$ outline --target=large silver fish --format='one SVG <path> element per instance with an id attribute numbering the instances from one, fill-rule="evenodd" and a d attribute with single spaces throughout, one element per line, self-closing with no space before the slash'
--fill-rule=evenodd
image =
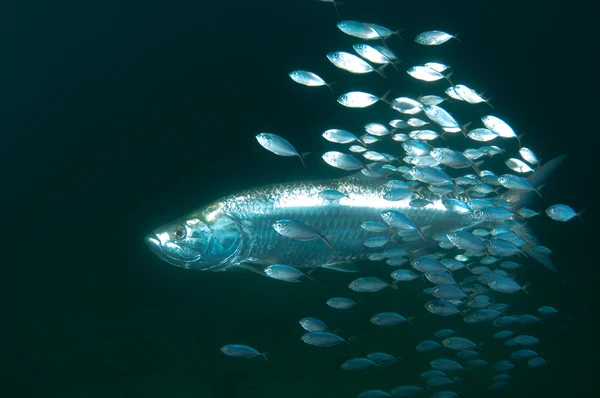
<path id="1" fill-rule="evenodd" d="M 406 244 L 394 229 L 384 233 L 391 239 L 386 248 L 408 248 L 413 252 L 419 248 L 436 246 L 437 242 L 431 238 L 436 233 L 449 233 L 457 230 L 485 226 L 473 213 L 461 214 L 447 209 L 442 202 L 445 197 L 438 196 L 426 197 L 433 203 L 423 207 L 410 207 L 408 199 L 403 201 L 388 201 L 383 198 L 386 191 L 380 179 L 369 178 L 359 174 L 329 181 L 285 183 L 247 190 L 223 198 L 180 219 L 159 228 L 145 238 L 147 244 L 159 257 L 171 264 L 185 268 L 201 270 L 224 270 L 247 264 L 283 264 L 295 267 L 320 267 L 347 264 L 366 258 L 376 250 L 363 245 L 367 239 L 380 235 L 360 228 L 365 221 L 382 221 L 381 212 L 388 210 L 396 210 L 408 217 L 424 235 L 425 240 L 413 240 Z M 314 228 L 331 242 L 333 249 L 319 239 L 304 241 L 295 240 L 279 234 L 271 225 L 281 219 L 300 221 Z M 547 176 L 565 157 L 561 157 L 547 163 L 528 179 L 535 186 L 540 186 Z M 515 208 L 523 206 L 529 193 L 507 191 L 503 196 L 514 204 Z M 335 190 L 343 193 L 347 196 L 337 201 L 324 200 L 320 194 L 324 190 Z M 549 268 L 553 268 L 550 258 L 531 252 L 532 256 Z M 536 244 L 533 236 L 524 227 L 520 236 L 525 240 Z"/>

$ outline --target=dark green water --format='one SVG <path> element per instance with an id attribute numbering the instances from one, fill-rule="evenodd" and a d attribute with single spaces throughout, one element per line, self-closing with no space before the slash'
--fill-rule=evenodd
<path id="1" fill-rule="evenodd" d="M 343 110 L 327 91 L 294 85 L 286 75 L 291 69 L 313 69 L 347 89 L 367 89 L 383 93 L 390 85 L 378 76 L 352 77 L 335 70 L 323 55 L 330 51 L 349 49 L 354 41 L 336 30 L 337 16 L 330 5 L 314 1 L 208 2 L 108 2 L 37 2 L 8 5 L 3 30 L 1 153 L 3 228 L 0 292 L 0 397 L 131 397 L 353 397 L 363 390 L 413 383 L 432 357 L 417 355 L 413 347 L 441 323 L 423 310 L 419 284 L 369 297 L 353 318 L 336 313 L 323 304 L 332 295 L 344 294 L 352 276 L 323 272 L 316 283 L 284 284 L 246 273 L 196 273 L 170 267 L 151 254 L 141 240 L 149 230 L 223 195 L 255 184 L 337 175 L 315 156 L 326 147 L 319 133 L 342 122 L 349 128 L 364 125 L 366 112 Z M 503 115 L 544 160 L 566 152 L 571 156 L 544 190 L 543 207 L 565 202 L 577 209 L 587 208 L 586 221 L 558 225 L 545 218 L 531 222 L 542 242 L 554 250 L 558 275 L 531 264 L 522 279 L 532 281 L 531 298 L 515 298 L 515 314 L 549 304 L 561 309 L 560 318 L 545 336 L 541 351 L 552 363 L 546 370 L 516 369 L 512 387 L 501 395 L 539 397 L 590 394 L 597 359 L 597 260 L 595 214 L 597 126 L 596 39 L 584 2 L 449 1 L 348 1 L 343 17 L 404 28 L 405 44 L 394 37 L 389 46 L 408 57 L 403 66 L 423 61 L 431 52 L 410 45 L 415 33 L 434 28 L 461 33 L 464 44 L 450 43 L 434 53 L 452 65 L 465 83 L 486 90 L 499 115 Z M 339 371 L 339 363 L 357 354 L 350 348 L 318 349 L 302 344 L 297 320 L 305 316 L 319 317 L 348 334 L 356 334 L 365 350 L 383 350 L 405 357 L 398 366 L 355 373 Z M 277 158 L 258 147 L 253 135 L 260 131 L 278 132 L 297 144 L 299 151 L 316 151 L 304 170 L 296 159 Z M 417 326 L 381 331 L 366 321 L 378 309 L 416 316 Z M 236 341 L 269 351 L 272 362 L 234 360 L 219 353 L 219 347 Z M 463 392 L 464 397 L 485 396 L 489 373 L 484 377 L 472 375 Z M 419 96 L 421 85 L 396 86 L 393 93 Z M 487 324 L 470 336 L 488 340 L 493 328 Z M 464 331 L 465 323 L 454 318 L 446 326 Z M 491 357 L 499 355 L 503 347 L 495 345 L 484 350 Z M 373 274 L 386 275 L 390 270 L 376 265 Z"/>

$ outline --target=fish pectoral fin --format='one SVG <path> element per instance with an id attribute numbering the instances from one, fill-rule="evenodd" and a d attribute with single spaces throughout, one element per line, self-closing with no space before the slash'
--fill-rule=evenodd
<path id="1" fill-rule="evenodd" d="M 263 271 L 269 266 L 273 264 L 269 262 L 261 259 L 251 257 L 246 259 L 242 261 L 238 264 L 239 267 L 258 274 L 263 276 L 268 277 Z"/>
<path id="2" fill-rule="evenodd" d="M 352 272 L 358 272 L 360 271 L 360 267 L 355 263 L 334 263 L 330 264 L 326 264 L 321 267 L 324 268 L 336 271 L 349 273 Z"/>

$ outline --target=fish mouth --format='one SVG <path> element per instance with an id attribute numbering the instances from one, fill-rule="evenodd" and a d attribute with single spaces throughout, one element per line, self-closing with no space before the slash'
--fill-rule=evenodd
<path id="1" fill-rule="evenodd" d="M 174 259 L 167 255 L 163 250 L 161 242 L 155 234 L 149 234 L 144 237 L 144 241 L 153 253 L 163 260 L 169 263 L 174 264 Z M 178 263 L 174 265 L 179 265 Z"/>

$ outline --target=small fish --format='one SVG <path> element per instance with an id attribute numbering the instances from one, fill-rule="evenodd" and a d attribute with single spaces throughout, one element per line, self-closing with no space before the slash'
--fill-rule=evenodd
<path id="1" fill-rule="evenodd" d="M 372 261 L 382 261 L 386 259 L 386 256 L 383 255 L 383 253 L 373 253 L 367 258 Z"/>
<path id="2" fill-rule="evenodd" d="M 381 98 L 369 93 L 358 91 L 352 91 L 341 95 L 338 97 L 337 102 L 346 107 L 353 108 L 365 108 L 370 106 L 383 99 L 383 97 Z"/>
<path id="3" fill-rule="evenodd" d="M 499 381 L 508 381 L 512 380 L 512 377 L 510 375 L 506 374 L 499 374 L 490 379 L 494 382 Z"/>
<path id="4" fill-rule="evenodd" d="M 533 165 L 535 165 L 539 164 L 539 161 L 537 157 L 534 152 L 530 149 L 526 147 L 522 147 L 519 151 L 520 154 L 523 159 L 527 162 Z"/>
<path id="5" fill-rule="evenodd" d="M 385 211 L 381 213 L 383 221 L 391 227 L 396 228 L 402 230 L 412 230 L 418 232 L 422 239 L 425 240 L 422 234 L 408 217 L 401 213 L 393 210 Z"/>
<path id="6" fill-rule="evenodd" d="M 450 329 L 441 329 L 434 334 L 435 337 L 439 339 L 444 339 L 451 336 L 455 333 L 456 333 L 454 330 Z"/>
<path id="7" fill-rule="evenodd" d="M 376 221 L 366 221 L 361 224 L 361 228 L 367 231 L 379 233 L 380 232 L 386 231 L 388 230 L 388 226 L 380 222 Z"/>
<path id="8" fill-rule="evenodd" d="M 564 222 L 569 221 L 575 217 L 580 217 L 583 212 L 577 213 L 569 206 L 562 204 L 557 204 L 551 206 L 546 209 L 545 213 L 552 219 L 558 221 Z"/>
<path id="9" fill-rule="evenodd" d="M 376 30 L 371 27 L 367 24 L 361 22 L 349 20 L 345 20 L 340 22 L 336 25 L 342 32 L 348 35 L 362 39 L 379 39 L 380 37 Z"/>
<path id="10" fill-rule="evenodd" d="M 358 395 L 358 398 L 377 398 L 388 397 L 392 397 L 392 395 L 384 391 L 380 390 L 367 390 L 369 391 L 365 391 Z"/>
<path id="11" fill-rule="evenodd" d="M 466 350 L 461 350 L 457 352 L 457 356 L 462 359 L 470 359 L 475 358 L 480 356 L 481 355 L 477 352 L 472 350 L 464 349 Z"/>
<path id="12" fill-rule="evenodd" d="M 350 152 L 357 153 L 361 153 L 366 151 L 368 150 L 364 147 L 359 145 L 353 145 L 349 147 Z"/>
<path id="13" fill-rule="evenodd" d="M 365 369 L 374 366 L 379 365 L 375 362 L 367 358 L 353 358 L 343 363 L 340 368 L 344 370 L 353 371 Z"/>
<path id="14" fill-rule="evenodd" d="M 458 84 L 453 87 L 456 94 L 462 99 L 466 102 L 470 104 L 476 104 L 485 102 L 489 104 L 488 101 L 472 89 L 462 84 Z"/>
<path id="15" fill-rule="evenodd" d="M 444 371 L 452 371 L 465 370 L 463 366 L 457 362 L 453 360 L 449 359 L 436 359 L 429 362 L 430 366 L 434 369 Z"/>
<path id="16" fill-rule="evenodd" d="M 353 48 L 360 56 L 373 63 L 378 64 L 390 64 L 395 65 L 391 59 L 379 50 L 373 47 L 366 44 L 354 44 Z"/>
<path id="17" fill-rule="evenodd" d="M 329 61 L 337 67 L 346 71 L 356 74 L 363 74 L 373 72 L 377 72 L 383 76 L 382 72 L 374 68 L 368 63 L 356 55 L 345 52 L 334 52 L 326 54 Z"/>
<path id="18" fill-rule="evenodd" d="M 463 131 L 460 125 L 456 120 L 449 112 L 442 108 L 436 105 L 427 105 L 423 106 L 423 110 L 428 118 L 441 127 L 447 132 L 451 133 Z"/>
<path id="19" fill-rule="evenodd" d="M 467 231 L 459 231 L 454 233 L 447 235 L 449 239 L 457 248 L 474 252 L 480 252 L 486 250 L 486 245 L 477 237 L 471 233 Z"/>
<path id="20" fill-rule="evenodd" d="M 357 159 L 351 155 L 336 151 L 325 152 L 322 156 L 323 160 L 328 164 L 333 167 L 348 171 L 358 170 L 364 168 L 364 164 Z"/>
<path id="21" fill-rule="evenodd" d="M 439 285 L 432 288 L 432 294 L 435 298 L 447 300 L 456 299 L 462 299 L 468 297 L 464 292 L 457 287 L 453 285 Z"/>
<path id="22" fill-rule="evenodd" d="M 444 43 L 453 38 L 460 41 L 457 37 L 457 35 L 452 35 L 442 31 L 433 30 L 429 31 L 423 32 L 417 35 L 415 39 L 415 42 L 422 45 L 433 46 L 440 45 Z"/>
<path id="23" fill-rule="evenodd" d="M 405 97 L 398 97 L 393 100 L 391 105 L 393 109 L 401 113 L 406 114 L 412 115 L 418 113 L 422 111 L 425 106 L 418 101 L 411 98 Z M 409 128 L 411 126 L 406 123 Z"/>
<path id="24" fill-rule="evenodd" d="M 289 73 L 289 77 L 295 82 L 303 85 L 312 87 L 327 86 L 333 92 L 331 88 L 330 84 L 326 83 L 323 79 L 313 72 L 301 70 L 296 70 Z"/>
<path id="25" fill-rule="evenodd" d="M 428 62 L 423 65 L 428 68 L 429 68 L 441 73 L 449 69 L 449 66 L 446 65 L 441 63 L 435 62 Z"/>
<path id="26" fill-rule="evenodd" d="M 516 323 L 517 322 L 517 318 L 513 316 L 501 316 L 494 320 L 493 325 L 493 326 L 498 327 L 503 327 L 510 326 Z"/>
<path id="27" fill-rule="evenodd" d="M 534 190 L 539 194 L 536 188 L 527 180 L 521 177 L 509 174 L 505 174 L 498 177 L 498 181 L 504 188 L 511 189 L 519 191 L 530 191 Z"/>
<path id="28" fill-rule="evenodd" d="M 307 344 L 319 347 L 330 347 L 335 346 L 342 343 L 346 343 L 351 344 L 349 341 L 333 333 L 329 332 L 319 331 L 305 333 L 300 339 Z"/>
<path id="29" fill-rule="evenodd" d="M 533 169 L 528 165 L 524 162 L 518 159 L 514 158 L 510 158 L 504 163 L 512 170 L 519 173 L 524 173 L 533 172 Z"/>
<path id="30" fill-rule="evenodd" d="M 301 241 L 309 241 L 318 239 L 322 239 L 332 250 L 333 248 L 331 242 L 323 235 L 310 226 L 301 222 L 293 220 L 279 220 L 272 224 L 272 226 L 278 233 L 289 238 Z"/>
<path id="31" fill-rule="evenodd" d="M 476 168 L 472 162 L 468 159 L 461 153 L 453 150 L 449 148 L 435 148 L 430 152 L 430 156 L 437 160 L 440 164 L 456 169 L 467 168 L 471 167 Z"/>
<path id="32" fill-rule="evenodd" d="M 468 361 L 466 365 L 466 369 L 471 370 L 472 370 L 488 366 L 490 365 L 485 361 L 480 359 L 474 359 L 469 361 Z"/>
<path id="33" fill-rule="evenodd" d="M 449 316 L 457 314 L 461 312 L 455 305 L 447 301 L 441 300 L 433 300 L 425 304 L 425 308 L 431 313 L 435 315 L 445 316 Z"/>
<path id="34" fill-rule="evenodd" d="M 277 155 L 282 156 L 298 156 L 300 159 L 304 167 L 306 167 L 303 157 L 297 151 L 288 141 L 281 137 L 274 134 L 266 133 L 260 133 L 255 136 L 260 145 L 269 151 Z"/>
<path id="35" fill-rule="evenodd" d="M 421 127 L 426 125 L 429 124 L 429 123 L 423 120 L 416 118 L 408 118 L 410 119 L 406 122 L 412 127 Z"/>
<path id="36" fill-rule="evenodd" d="M 232 344 L 221 347 L 220 351 L 229 356 L 241 358 L 251 358 L 261 356 L 268 362 L 268 359 L 266 353 L 261 353 L 251 347 L 245 345 Z"/>
<path id="37" fill-rule="evenodd" d="M 384 136 L 390 134 L 390 132 L 386 126 L 382 124 L 378 123 L 369 123 L 364 126 L 367 133 L 379 137 Z"/>
<path id="38" fill-rule="evenodd" d="M 384 353 L 378 352 L 373 352 L 366 355 L 367 359 L 369 359 L 379 364 L 384 365 L 391 365 L 398 361 L 398 359 L 403 359 L 400 357 L 396 357 L 392 355 Z"/>
<path id="39" fill-rule="evenodd" d="M 501 137 L 506 138 L 519 138 L 512 128 L 506 122 L 499 118 L 491 115 L 485 115 L 481 119 L 485 127 Z"/>
<path id="40" fill-rule="evenodd" d="M 452 391 L 439 391 L 431 395 L 431 398 L 456 398 L 460 397 L 460 395 Z"/>
<path id="41" fill-rule="evenodd" d="M 549 315 L 558 313 L 558 310 L 550 306 L 543 306 L 539 308 L 538 307 L 538 312 L 539 312 L 543 315 Z"/>
<path id="42" fill-rule="evenodd" d="M 450 349 L 456 351 L 471 349 L 479 347 L 478 345 L 469 340 L 465 338 L 457 337 L 448 337 L 441 342 L 445 347 Z"/>
<path id="43" fill-rule="evenodd" d="M 337 298 L 332 298 L 327 301 L 326 304 L 330 307 L 336 309 L 344 310 L 349 309 L 353 307 L 358 304 L 356 302 L 348 298 L 335 297 Z"/>
<path id="44" fill-rule="evenodd" d="M 336 190 L 327 189 L 322 191 L 318 194 L 323 200 L 330 201 L 338 201 L 347 196 L 343 193 Z"/>
<path id="45" fill-rule="evenodd" d="M 372 323 L 378 326 L 395 326 L 406 322 L 411 323 L 410 319 L 407 319 L 400 315 L 392 312 L 384 312 L 374 315 L 370 320 Z"/>
<path id="46" fill-rule="evenodd" d="M 383 199 L 390 201 L 399 201 L 408 199 L 412 198 L 415 194 L 412 190 L 401 188 L 397 188 L 399 189 L 394 189 L 387 192 L 383 195 Z"/>
<path id="47" fill-rule="evenodd" d="M 364 243 L 364 246 L 371 248 L 377 248 L 381 247 L 385 245 L 389 242 L 389 238 L 385 237 L 375 237 L 367 239 Z"/>
<path id="48" fill-rule="evenodd" d="M 524 315 L 519 315 L 517 318 L 517 322 L 524 325 L 529 325 L 543 322 L 539 319 L 539 318 L 533 315 L 529 314 L 522 314 Z"/>
<path id="49" fill-rule="evenodd" d="M 409 206 L 412 207 L 419 208 L 427 206 L 431 204 L 431 202 L 425 199 L 421 198 L 417 198 L 415 199 L 414 199 L 409 202 Z"/>
<path id="50" fill-rule="evenodd" d="M 488 391 L 493 392 L 497 392 L 502 390 L 508 386 L 509 384 L 508 382 L 504 381 L 496 381 L 498 382 L 494 382 L 488 387 Z"/>
<path id="51" fill-rule="evenodd" d="M 515 213 L 518 215 L 523 218 L 528 219 L 539 215 L 539 212 L 536 212 L 532 210 L 525 208 L 521 208 Z"/>
<path id="52" fill-rule="evenodd" d="M 492 140 L 498 137 L 498 134 L 497 134 L 490 130 L 486 128 L 479 128 L 468 131 L 467 136 L 472 139 L 476 141 L 483 142 L 487 142 Z"/>
<path id="53" fill-rule="evenodd" d="M 528 347 L 536 345 L 541 341 L 539 339 L 533 336 L 527 335 L 520 335 L 515 338 L 517 343 L 518 344 L 524 347 Z"/>
<path id="54" fill-rule="evenodd" d="M 390 391 L 391 395 L 395 397 L 403 397 L 405 398 L 412 397 L 425 391 L 423 388 L 416 386 L 410 385 L 408 386 L 399 386 Z"/>
<path id="55" fill-rule="evenodd" d="M 306 277 L 312 279 L 310 276 L 290 266 L 278 264 L 273 264 L 264 269 L 264 273 L 271 278 L 283 281 L 292 282 L 299 282 L 299 278 Z"/>
<path id="56" fill-rule="evenodd" d="M 438 370 L 432 369 L 423 372 L 420 374 L 420 378 L 426 380 L 435 377 L 447 377 L 447 375 L 445 372 Z"/>
<path id="57" fill-rule="evenodd" d="M 384 289 L 391 286 L 391 285 L 384 281 L 378 278 L 374 277 L 363 277 L 356 280 L 350 283 L 348 287 L 352 290 L 358 292 L 376 292 Z"/>
<path id="58" fill-rule="evenodd" d="M 416 140 L 427 141 L 435 140 L 439 137 L 438 133 L 432 130 L 426 130 L 428 129 L 424 130 L 416 130 L 409 133 L 409 137 Z"/>
<path id="59" fill-rule="evenodd" d="M 339 129 L 330 129 L 325 131 L 322 135 L 325 139 L 329 141 L 334 143 L 345 144 L 357 141 L 360 141 L 358 137 L 351 133 L 345 130 Z"/>
<path id="60" fill-rule="evenodd" d="M 431 378 L 426 381 L 426 385 L 428 389 L 433 388 L 442 388 L 455 385 L 454 381 L 446 377 L 433 377 L 435 378 Z"/>
<path id="61" fill-rule="evenodd" d="M 544 366 L 548 364 L 548 362 L 543 358 L 539 356 L 531 359 L 527 362 L 529 367 L 535 368 L 539 368 Z"/>
<path id="62" fill-rule="evenodd" d="M 443 74 L 433 69 L 429 68 L 425 66 L 415 66 L 408 69 L 407 72 L 410 76 L 418 80 L 429 82 L 434 82 L 439 80 L 444 79 L 448 80 L 449 78 Z"/>
<path id="63" fill-rule="evenodd" d="M 464 320 L 467 323 L 474 324 L 486 322 L 490 322 L 494 320 L 502 314 L 498 311 L 494 310 L 483 309 L 479 309 L 469 314 Z"/>
<path id="64" fill-rule="evenodd" d="M 439 96 L 433 95 L 425 95 L 419 97 L 418 100 L 422 105 L 438 105 L 444 101 L 445 101 L 445 99 Z M 424 65 L 429 67 L 427 63 Z"/>
<path id="65" fill-rule="evenodd" d="M 324 322 L 312 317 L 308 317 L 301 319 L 299 322 L 300 324 L 306 331 L 311 332 L 330 332 L 329 328 Z"/>
<path id="66" fill-rule="evenodd" d="M 514 332 L 506 330 L 504 330 L 496 333 L 495 333 L 493 337 L 497 339 L 505 339 L 513 337 L 515 334 Z"/>
<path id="67" fill-rule="evenodd" d="M 368 151 L 367 151 L 362 154 L 365 158 L 374 162 L 381 161 L 386 159 L 385 155 L 375 151 L 370 150 Z"/>
<path id="68" fill-rule="evenodd" d="M 418 275 L 413 272 L 409 270 L 399 269 L 401 270 L 395 270 L 395 271 L 391 273 L 391 277 L 395 280 L 398 281 L 411 281 L 419 277 Z M 404 259 L 402 259 L 406 261 L 408 260 Z"/>
<path id="69" fill-rule="evenodd" d="M 510 361 L 506 360 L 502 360 L 497 362 L 493 365 L 495 370 L 498 372 L 506 372 L 511 370 L 515 368 L 515 367 Z"/>

